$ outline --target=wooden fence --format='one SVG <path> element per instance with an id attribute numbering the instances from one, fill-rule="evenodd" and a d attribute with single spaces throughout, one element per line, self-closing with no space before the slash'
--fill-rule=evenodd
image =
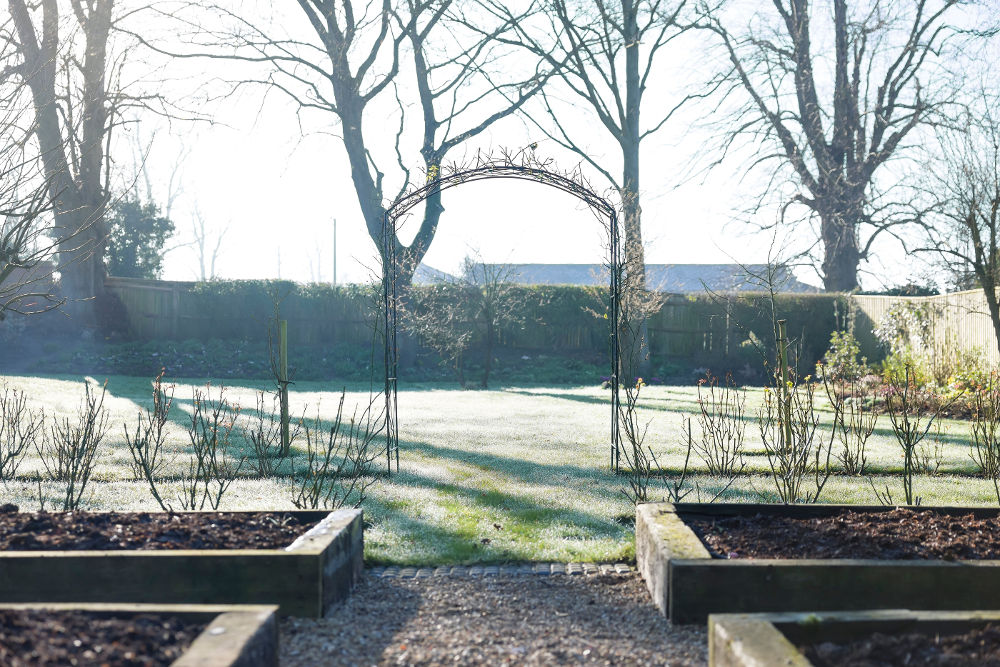
<path id="1" fill-rule="evenodd" d="M 265 298 L 248 299 L 244 294 L 223 300 L 212 299 L 206 308 L 206 299 L 196 289 L 197 283 L 190 282 L 146 280 L 114 277 L 106 279 L 106 287 L 120 298 L 128 314 L 130 332 L 133 337 L 144 340 L 161 339 L 266 339 L 274 316 L 273 304 Z M 289 341 L 298 344 L 316 344 L 325 342 L 368 343 L 372 338 L 371 319 L 365 299 L 355 298 L 315 299 L 304 305 L 293 300 L 282 304 L 281 317 L 289 322 Z"/>
<path id="2" fill-rule="evenodd" d="M 936 296 L 924 297 L 871 296 L 859 295 L 852 297 L 852 303 L 855 307 L 855 331 L 863 352 L 871 358 L 881 356 L 873 331 L 896 304 L 908 304 L 919 310 L 922 316 L 927 318 L 930 353 L 936 356 L 952 354 L 959 351 L 979 354 L 985 360 L 992 364 L 1000 362 L 996 335 L 988 310 L 985 297 L 981 290 L 970 290 Z"/>

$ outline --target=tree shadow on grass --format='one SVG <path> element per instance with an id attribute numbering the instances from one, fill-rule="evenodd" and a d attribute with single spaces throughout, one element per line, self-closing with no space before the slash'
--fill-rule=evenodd
<path id="1" fill-rule="evenodd" d="M 409 545 L 407 558 L 393 563 L 414 565 L 443 564 L 496 563 L 538 559 L 538 539 L 554 540 L 543 535 L 558 526 L 565 526 L 565 537 L 555 539 L 580 540 L 582 548 L 588 538 L 631 542 L 634 538 L 631 530 L 615 522 L 613 517 L 604 517 L 574 508 L 556 507 L 529 496 L 441 481 L 422 475 L 406 472 L 393 479 L 400 485 L 433 489 L 442 497 L 436 501 L 448 514 L 448 520 L 452 525 L 447 527 L 419 516 L 424 506 L 372 494 L 363 506 L 373 522 Z M 387 561 L 371 558 L 370 564 Z M 587 549 L 581 548 L 576 552 L 583 555 Z"/>
<path id="2" fill-rule="evenodd" d="M 506 388 L 501 390 L 501 393 L 519 395 L 529 397 L 543 397 L 604 406 L 610 407 L 610 394 L 606 397 L 597 397 L 569 392 L 543 391 L 532 391 L 525 389 Z"/>
<path id="3" fill-rule="evenodd" d="M 501 393 L 520 395 L 528 397 L 543 397 L 604 406 L 610 408 L 610 393 L 605 397 L 598 397 L 570 392 L 546 391 L 534 391 L 518 388 L 504 388 Z M 672 397 L 658 397 L 645 395 L 640 398 L 639 407 L 652 410 L 692 413 L 697 413 L 699 409 L 697 401 L 692 399 L 684 399 Z"/>
<path id="4" fill-rule="evenodd" d="M 559 475 L 573 479 L 578 479 L 582 482 L 605 481 L 614 477 L 608 468 L 600 467 L 587 467 L 563 464 L 545 463 L 515 458 L 504 457 L 493 454 L 449 447 L 422 442 L 399 440 L 403 457 L 408 450 L 418 452 L 428 457 L 465 463 L 484 470 L 497 470 L 522 482 L 541 483 L 552 483 L 554 476 Z"/>

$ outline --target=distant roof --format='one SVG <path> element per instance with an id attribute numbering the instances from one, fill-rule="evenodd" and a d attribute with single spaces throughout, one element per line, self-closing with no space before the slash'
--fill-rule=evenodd
<path id="1" fill-rule="evenodd" d="M 433 284 L 445 282 L 451 282 L 455 280 L 454 276 L 443 271 L 434 268 L 424 264 L 420 264 L 415 271 L 412 282 L 415 284 Z"/>
<path id="2" fill-rule="evenodd" d="M 742 265 L 734 264 L 646 264 L 646 281 L 648 288 L 671 293 L 690 293 L 708 290 L 720 292 L 745 291 L 760 291 L 762 287 L 748 279 L 748 273 L 762 275 L 768 266 L 761 264 Z M 609 281 L 607 267 L 595 264 L 506 264 L 510 281 L 522 284 L 559 285 L 603 285 Z M 788 268 L 779 268 L 776 277 L 776 286 L 780 292 L 813 293 L 821 290 L 797 280 Z"/>

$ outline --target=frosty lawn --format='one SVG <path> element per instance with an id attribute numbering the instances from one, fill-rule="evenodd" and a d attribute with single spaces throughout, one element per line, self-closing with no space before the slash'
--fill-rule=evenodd
<path id="1" fill-rule="evenodd" d="M 365 503 L 367 563 L 438 564 L 526 560 L 607 561 L 630 559 L 634 554 L 631 520 L 635 510 L 619 491 L 624 480 L 609 473 L 609 409 L 606 392 L 597 387 L 506 388 L 493 391 L 461 391 L 441 386 L 403 386 L 399 396 L 401 472 L 373 486 Z M 121 426 L 151 401 L 149 378 L 110 377 L 106 402 L 112 425 L 86 507 L 99 510 L 157 510 L 144 483 L 133 481 Z M 948 421 L 940 475 L 918 477 L 915 488 L 925 504 L 955 505 L 996 503 L 991 482 L 971 476 L 967 424 Z M 683 464 L 682 418 L 698 410 L 695 387 L 653 387 L 643 389 L 644 418 L 652 420 L 647 441 L 665 467 L 676 468 Z M 83 392 L 83 377 L 5 377 L 6 384 L 23 390 L 50 415 L 72 415 Z M 285 477 L 239 480 L 223 500 L 220 510 L 291 509 L 292 479 Z M 726 494 L 727 500 L 774 500 L 755 421 L 747 427 L 748 471 Z M 888 418 L 882 418 L 869 444 L 869 456 L 879 488 L 887 484 L 895 496 L 902 494 L 899 480 L 891 476 L 901 468 L 901 453 L 888 429 Z M 2 502 L 13 502 L 25 509 L 38 509 L 38 457 L 32 452 L 19 471 L 18 478 L 4 487 Z M 323 418 L 333 418 L 340 389 L 331 383 L 293 384 L 292 413 L 319 405 Z M 825 501 L 875 504 L 874 494 L 864 478 L 834 476 L 823 493 Z M 170 444 L 177 452 L 187 449 L 185 425 L 194 381 L 177 382 Z M 266 384 L 243 383 L 225 388 L 230 402 L 253 406 L 255 391 Z M 698 473 L 690 479 L 698 485 L 703 500 L 711 499 L 721 482 Z M 367 402 L 367 390 L 353 385 L 344 406 Z M 761 391 L 752 389 L 746 412 L 753 416 Z M 42 484 L 51 508 L 57 488 Z M 705 470 L 694 455 L 691 468 Z M 166 496 L 175 492 L 167 482 Z"/>

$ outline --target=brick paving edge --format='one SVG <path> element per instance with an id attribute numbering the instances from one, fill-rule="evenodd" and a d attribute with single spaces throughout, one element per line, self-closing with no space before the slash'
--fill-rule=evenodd
<path id="1" fill-rule="evenodd" d="M 436 577 L 464 577 L 475 578 L 489 576 L 524 576 L 528 575 L 545 576 L 559 575 L 570 576 L 587 576 L 630 573 L 635 571 L 635 567 L 627 563 L 599 563 L 526 562 L 500 565 L 444 566 L 426 566 L 422 567 L 400 566 L 378 566 L 365 569 L 365 575 L 383 578 L 428 579 Z"/>

